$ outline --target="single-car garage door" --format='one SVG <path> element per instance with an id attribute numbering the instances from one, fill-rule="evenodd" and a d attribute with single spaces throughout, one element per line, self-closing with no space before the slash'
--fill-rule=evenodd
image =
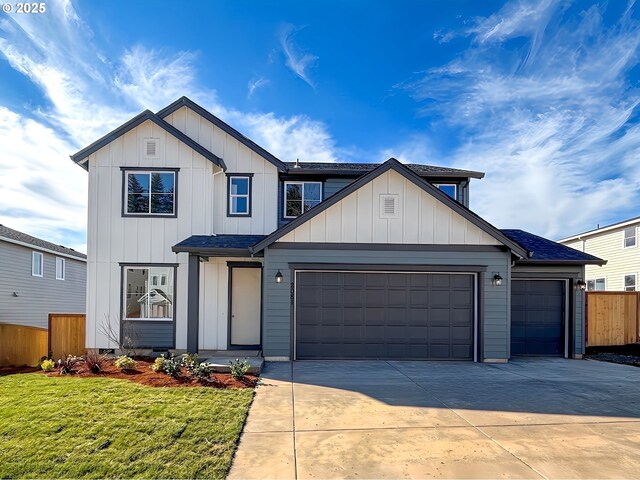
<path id="1" fill-rule="evenodd" d="M 296 359 L 360 359 L 369 358 L 392 359 L 473 359 L 474 321 L 474 275 L 468 274 L 341 272 L 296 272 Z"/>
<path id="2" fill-rule="evenodd" d="M 511 319 L 511 355 L 541 355 L 560 356 L 564 354 L 564 282 L 553 280 L 512 280 Z"/>

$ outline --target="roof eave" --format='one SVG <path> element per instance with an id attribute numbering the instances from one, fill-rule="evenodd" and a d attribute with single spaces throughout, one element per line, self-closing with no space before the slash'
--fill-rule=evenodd
<path id="1" fill-rule="evenodd" d="M 204 247 L 193 247 L 174 245 L 171 250 L 175 253 L 186 253 L 203 256 L 222 257 L 246 257 L 257 256 L 251 253 L 249 247 L 241 248 L 226 248 Z"/>
<path id="2" fill-rule="evenodd" d="M 552 265 L 556 266 L 567 265 L 594 265 L 603 266 L 607 264 L 607 260 L 554 260 L 532 259 L 523 259 L 515 261 L 517 264 L 538 265 Z"/>

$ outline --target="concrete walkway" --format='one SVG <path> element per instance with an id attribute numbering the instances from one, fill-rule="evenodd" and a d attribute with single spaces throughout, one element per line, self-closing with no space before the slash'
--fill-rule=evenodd
<path id="1" fill-rule="evenodd" d="M 445 362 L 389 362 L 379 361 L 270 363 L 266 365 L 230 473 L 231 478 L 635 478 L 640 473 L 640 368 L 592 361 L 553 359 L 529 359 L 498 365 Z"/>

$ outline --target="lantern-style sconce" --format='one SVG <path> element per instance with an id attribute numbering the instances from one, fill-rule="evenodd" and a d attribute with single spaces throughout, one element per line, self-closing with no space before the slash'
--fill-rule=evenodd
<path id="1" fill-rule="evenodd" d="M 283 276 L 279 269 L 275 275 L 275 279 L 276 283 L 282 283 L 283 279 Z"/>
<path id="2" fill-rule="evenodd" d="M 502 284 L 503 279 L 500 275 L 499 273 L 495 273 L 493 277 L 493 284 L 496 286 L 501 286 Z"/>
<path id="3" fill-rule="evenodd" d="M 582 279 L 578 279 L 575 284 L 575 289 L 578 290 L 586 290 L 586 284 Z"/>

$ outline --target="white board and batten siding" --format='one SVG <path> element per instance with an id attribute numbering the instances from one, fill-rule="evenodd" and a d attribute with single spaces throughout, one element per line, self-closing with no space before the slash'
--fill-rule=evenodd
<path id="1" fill-rule="evenodd" d="M 282 237 L 278 242 L 361 243 L 392 244 L 485 245 L 503 245 L 494 238 L 437 199 L 391 169 L 368 183 L 308 221 L 302 224 Z M 382 218 L 380 196 L 393 195 L 397 203 L 395 218 Z"/>
<path id="2" fill-rule="evenodd" d="M 177 111 L 167 120 L 225 160 L 229 172 L 254 173 L 252 218 L 226 218 L 226 177 L 220 168 L 150 121 L 146 121 L 89 156 L 88 161 L 89 172 L 87 292 L 87 348 L 114 348 L 99 327 L 108 318 L 117 330 L 121 313 L 121 273 L 120 262 L 146 264 L 179 263 L 176 277 L 177 295 L 175 299 L 176 348 L 186 349 L 188 254 L 174 254 L 170 247 L 192 235 L 205 235 L 217 233 L 269 233 L 275 229 L 276 221 L 275 206 L 277 202 L 277 173 L 271 163 L 252 152 L 248 153 L 243 145 L 192 112 Z M 123 175 L 120 167 L 180 168 L 177 178 L 177 218 L 157 218 L 123 217 Z M 146 158 L 143 153 L 146 138 L 159 139 L 157 158 Z"/>

